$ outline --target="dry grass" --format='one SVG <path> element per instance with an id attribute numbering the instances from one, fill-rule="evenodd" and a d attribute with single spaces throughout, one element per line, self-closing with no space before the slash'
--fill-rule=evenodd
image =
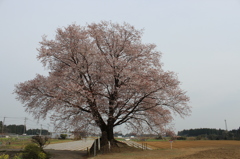
<path id="1" fill-rule="evenodd" d="M 28 144 L 32 143 L 31 140 L 31 138 L 29 138 L 27 139 L 21 140 L 17 139 L 13 140 L 9 139 L 10 143 L 10 145 L 9 145 L 7 140 L 5 141 L 1 141 L 2 143 L 1 147 L 0 145 L 0 150 L 15 149 L 22 149 Z M 63 140 L 55 139 L 50 139 L 50 144 L 60 143 L 69 142 L 70 142 L 74 140 L 68 139 Z"/>
<path id="2" fill-rule="evenodd" d="M 168 149 L 170 150 L 152 150 L 133 152 L 129 152 L 115 153 L 111 154 L 99 155 L 95 157 L 92 157 L 92 159 L 149 159 L 164 158 L 162 159 L 168 158 L 172 158 L 185 155 L 188 154 L 194 154 L 192 153 L 187 153 L 187 151 L 185 150 L 172 150 Z"/>
<path id="3" fill-rule="evenodd" d="M 240 141 L 217 141 L 202 140 L 198 141 L 177 141 L 173 142 L 173 149 L 170 149 L 170 144 L 168 141 L 150 142 L 143 142 L 155 148 L 155 150 L 139 151 L 130 151 L 118 153 L 114 153 L 103 155 L 99 155 L 95 157 L 92 157 L 92 159 L 159 159 L 183 159 L 202 158 L 206 159 L 213 158 L 240 158 Z"/>
<path id="4" fill-rule="evenodd" d="M 215 147 L 220 147 L 229 145 L 233 145 L 240 146 L 240 141 L 226 140 L 192 140 L 188 140 L 184 141 L 185 140 L 181 141 L 174 141 L 172 144 L 173 149 L 186 148 L 198 148 Z M 170 142 L 166 141 L 161 141 L 157 142 L 143 142 L 146 143 L 151 147 L 155 149 L 169 149 L 170 147 Z"/>

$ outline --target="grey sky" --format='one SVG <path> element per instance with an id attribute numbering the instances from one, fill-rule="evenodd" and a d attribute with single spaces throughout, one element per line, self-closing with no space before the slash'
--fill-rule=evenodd
<path id="1" fill-rule="evenodd" d="M 178 73 L 179 79 L 182 83 L 182 88 L 186 90 L 191 99 L 192 115 L 184 119 L 177 117 L 174 120 L 176 131 L 193 128 L 225 128 L 224 120 L 227 119 L 228 129 L 237 129 L 240 125 L 240 81 L 240 0 L 120 0 L 91 0 L 87 1 L 81 0 L 53 0 L 49 1 L 45 0 L 38 1 L 26 0 L 0 0 L 0 68 L 1 72 L 0 85 L 0 99 L 1 103 L 0 120 L 4 117 L 27 117 L 33 119 L 24 110 L 23 106 L 20 102 L 16 101 L 13 92 L 15 84 L 34 78 L 37 73 L 46 75 L 47 71 L 43 68 L 41 63 L 36 59 L 38 44 L 42 35 L 46 34 L 49 38 L 53 38 L 57 27 L 63 27 L 73 23 L 81 25 L 86 25 L 86 23 L 99 22 L 102 20 L 109 20 L 120 23 L 125 22 L 129 23 L 139 29 L 145 28 L 143 39 L 144 43 L 155 43 L 159 51 L 163 52 L 161 61 L 164 63 L 164 69 Z M 18 119 L 9 118 L 6 122 L 6 124 L 16 123 Z M 18 122 L 23 123 L 23 118 L 19 118 Z"/>

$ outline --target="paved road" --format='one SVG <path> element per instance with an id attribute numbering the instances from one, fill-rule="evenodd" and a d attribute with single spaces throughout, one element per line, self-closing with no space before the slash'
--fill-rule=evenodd
<path id="1" fill-rule="evenodd" d="M 54 144 L 47 145 L 44 149 L 63 150 L 69 150 L 73 151 L 80 150 L 86 150 L 91 147 L 94 141 L 93 139 L 84 139 L 82 140 L 81 140 L 70 142 Z M 142 148 L 142 144 L 136 142 L 129 140 L 131 141 L 123 141 L 121 142 L 125 143 L 130 146 L 138 148 Z M 151 148 L 147 147 L 146 148 L 146 149 L 151 150 L 152 150 Z"/>
<path id="2" fill-rule="evenodd" d="M 94 141 L 93 139 L 82 139 L 84 140 L 80 140 L 71 142 L 62 143 L 52 144 L 47 145 L 44 149 L 62 150 L 69 150 L 73 151 L 78 150 L 87 150 L 87 146 L 89 149 L 92 145 Z"/>

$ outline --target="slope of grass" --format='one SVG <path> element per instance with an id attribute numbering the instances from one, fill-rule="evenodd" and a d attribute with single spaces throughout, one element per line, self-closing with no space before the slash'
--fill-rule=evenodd
<path id="1" fill-rule="evenodd" d="M 23 149 L 27 144 L 32 143 L 31 140 L 31 138 L 0 138 L 0 150 L 11 149 Z M 50 144 L 61 143 L 74 141 L 75 140 L 67 139 L 63 140 L 55 139 L 50 139 Z"/>

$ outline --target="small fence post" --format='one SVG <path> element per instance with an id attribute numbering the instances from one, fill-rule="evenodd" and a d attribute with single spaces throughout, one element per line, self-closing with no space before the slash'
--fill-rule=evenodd
<path id="1" fill-rule="evenodd" d="M 94 142 L 94 156 L 96 156 L 96 139 Z"/>
<path id="2" fill-rule="evenodd" d="M 98 150 L 100 150 L 100 136 L 98 139 Z"/>
<path id="3" fill-rule="evenodd" d="M 90 155 L 90 151 L 88 147 L 87 148 L 87 152 L 88 158 Z"/>
<path id="4" fill-rule="evenodd" d="M 110 153 L 111 145 L 110 140 L 109 142 L 108 140 L 109 147 L 109 151 Z"/>

